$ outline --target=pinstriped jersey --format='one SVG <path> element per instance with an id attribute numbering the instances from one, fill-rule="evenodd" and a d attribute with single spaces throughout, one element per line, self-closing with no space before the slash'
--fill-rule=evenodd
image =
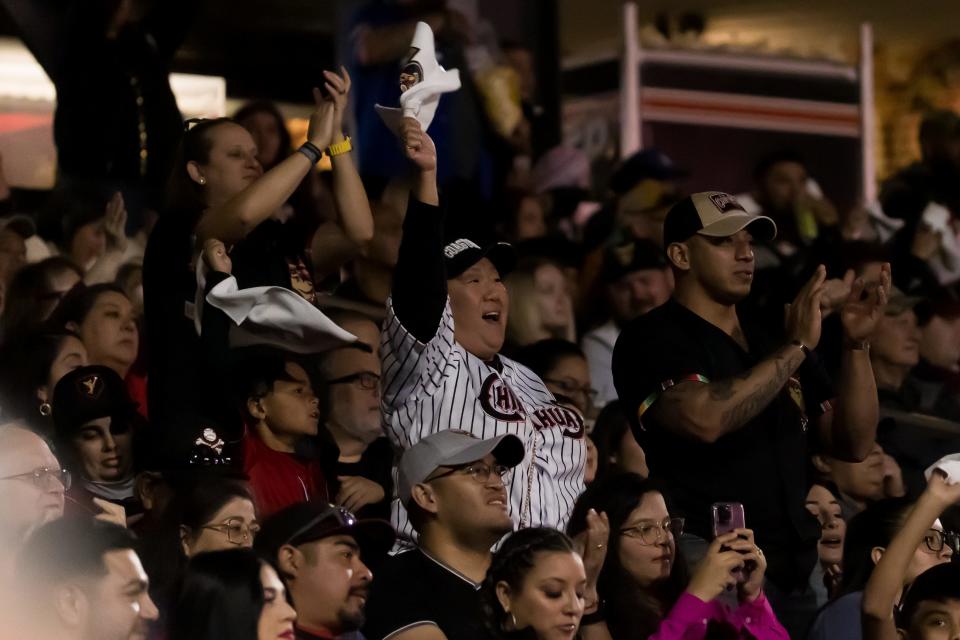
<path id="1" fill-rule="evenodd" d="M 584 487 L 583 479 L 586 456 L 583 421 L 576 412 L 559 405 L 539 377 L 527 368 L 511 360 L 498 356 L 492 365 L 471 354 L 454 340 L 454 322 L 448 298 L 437 332 L 426 345 L 406 330 L 395 314 L 391 298 L 386 305 L 388 313 L 381 339 L 382 379 L 382 413 L 385 432 L 396 447 L 405 450 L 432 433 L 447 429 L 463 430 L 483 439 L 510 433 L 519 437 L 525 445 L 525 459 L 505 478 L 510 499 L 509 511 L 515 527 L 538 526 L 565 528 L 574 504 Z M 401 535 L 413 539 L 413 531 L 402 504 L 395 498 L 392 509 L 393 524 Z"/>

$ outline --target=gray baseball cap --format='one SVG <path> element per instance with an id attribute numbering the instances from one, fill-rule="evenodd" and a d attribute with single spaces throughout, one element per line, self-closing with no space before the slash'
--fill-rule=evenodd
<path id="1" fill-rule="evenodd" d="M 524 447 L 522 442 L 516 435 L 508 434 L 489 439 L 482 440 L 466 432 L 457 430 L 444 430 L 429 436 L 421 440 L 403 454 L 398 467 L 398 495 L 403 504 L 407 504 L 411 498 L 413 486 L 424 482 L 438 467 L 463 465 L 480 460 L 490 453 L 500 463 L 509 467 L 514 467 L 522 461 L 524 456 Z"/>

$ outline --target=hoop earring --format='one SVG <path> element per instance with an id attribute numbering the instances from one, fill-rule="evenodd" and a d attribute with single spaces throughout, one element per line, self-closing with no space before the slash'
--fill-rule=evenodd
<path id="1" fill-rule="evenodd" d="M 509 615 L 509 620 L 505 620 L 502 626 L 503 626 L 504 631 L 513 631 L 517 630 L 517 622 L 515 616 L 512 612 L 507 611 L 506 613 Z"/>
<path id="2" fill-rule="evenodd" d="M 49 403 L 45 402 L 40 405 L 39 410 L 40 414 L 45 417 L 49 417 L 52 413 L 52 407 Z"/>

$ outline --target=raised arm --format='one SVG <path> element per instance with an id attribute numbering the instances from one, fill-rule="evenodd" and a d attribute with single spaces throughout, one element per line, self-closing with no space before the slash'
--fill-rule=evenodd
<path id="1" fill-rule="evenodd" d="M 331 156 L 333 184 L 333 195 L 339 218 L 339 222 L 347 239 L 358 245 L 362 245 L 370 241 L 374 234 L 374 223 L 366 192 L 350 153 L 341 153 Z M 342 131 L 351 85 L 350 76 L 345 68 L 341 67 L 341 75 L 328 71 L 324 71 L 325 87 L 333 102 L 335 110 L 332 143 L 336 144 L 345 141 Z"/>
<path id="2" fill-rule="evenodd" d="M 692 381 L 681 382 L 667 390 L 649 409 L 658 423 L 683 432 L 697 440 L 712 442 L 743 427 L 770 404 L 806 357 L 804 348 L 812 350 L 819 342 L 821 326 L 820 300 L 825 279 L 825 269 L 821 266 L 800 292 L 788 310 L 787 333 L 790 342 L 766 359 L 739 375 L 729 378 L 705 383 Z"/>
<path id="3" fill-rule="evenodd" d="M 863 594 L 862 604 L 863 640 L 898 640 L 898 634 L 894 619 L 894 609 L 900 596 L 908 566 L 916 550 L 935 521 L 947 507 L 960 501 L 960 484 L 949 485 L 940 471 L 936 470 L 932 475 L 926 489 L 909 515 L 901 531 L 894 537 L 871 574 Z"/>
<path id="4" fill-rule="evenodd" d="M 867 341 L 874 331 L 884 312 L 891 285 L 890 264 L 884 264 L 881 270 L 881 282 L 866 295 L 864 282 L 859 279 L 853 283 L 848 299 L 840 311 L 844 334 L 844 341 L 840 373 L 837 383 L 838 394 L 833 411 L 823 414 L 818 425 L 823 446 L 836 458 L 851 461 L 862 461 L 871 452 L 876 436 L 876 430 L 879 418 L 877 389 L 870 359 Z"/>
<path id="5" fill-rule="evenodd" d="M 421 342 L 427 343 L 436 333 L 446 304 L 447 287 L 443 261 L 443 222 L 436 179 L 436 150 L 432 141 L 414 118 L 406 118 L 403 125 L 402 134 L 406 154 L 416 167 L 417 171 L 403 226 L 403 233 L 394 275 L 392 298 L 394 312 L 403 326 Z"/>
<path id="6" fill-rule="evenodd" d="M 296 152 L 224 203 L 213 205 L 204 212 L 196 228 L 196 233 L 200 242 L 214 237 L 231 246 L 242 239 L 261 223 L 267 219 L 288 200 L 309 171 L 313 170 L 314 164 L 304 153 Z M 313 92 L 317 108 L 311 116 L 308 131 L 308 140 L 320 150 L 327 148 L 332 138 L 335 113 L 335 106 L 332 99 L 325 99 L 316 87 Z"/>

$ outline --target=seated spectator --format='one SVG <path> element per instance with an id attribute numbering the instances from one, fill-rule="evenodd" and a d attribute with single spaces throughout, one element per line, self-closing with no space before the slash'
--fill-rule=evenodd
<path id="1" fill-rule="evenodd" d="M 862 609 L 863 633 L 864 640 L 882 640 L 899 637 L 911 640 L 926 640 L 933 637 L 926 631 L 919 634 L 914 616 L 917 604 L 912 587 L 903 599 L 903 588 L 920 545 L 929 543 L 930 549 L 938 549 L 936 558 L 931 560 L 931 565 L 949 561 L 953 551 L 945 551 L 941 557 L 939 552 L 944 550 L 943 534 L 936 531 L 939 517 L 944 510 L 960 501 L 960 485 L 938 468 L 932 472 L 926 489 L 908 515 L 901 528 L 884 551 L 870 577 L 863 592 Z M 946 617 L 949 626 L 955 630 L 957 614 L 953 613 Z M 918 584 L 925 573 L 920 573 L 912 584 L 922 593 L 923 587 Z M 901 599 L 905 603 L 896 618 L 893 613 Z M 939 597 L 953 597 L 949 593 L 940 592 Z"/>
<path id="2" fill-rule="evenodd" d="M 491 561 L 490 548 L 512 528 L 505 484 L 511 469 L 523 460 L 523 443 L 515 436 L 507 434 L 483 441 L 464 432 L 446 430 L 426 437 L 404 453 L 398 468 L 398 494 L 419 537 L 419 545 L 392 557 L 383 564 L 371 588 L 363 634 L 369 638 L 399 640 L 441 639 L 464 640 L 484 637 L 479 590 Z"/>
<path id="3" fill-rule="evenodd" d="M 448 429 L 466 429 L 483 437 L 518 433 L 530 453 L 530 463 L 513 472 L 508 513 L 518 526 L 563 526 L 582 487 L 586 454 L 582 417 L 559 404 L 540 379 L 526 368 L 498 354 L 504 344 L 509 297 L 500 279 L 513 262 L 509 246 L 497 243 L 483 248 L 467 237 L 444 243 L 444 226 L 436 180 L 436 151 L 417 121 L 407 117 L 402 126 L 407 156 L 417 168 L 417 179 L 410 199 L 384 332 L 387 337 L 382 346 L 384 426 L 395 448 L 406 450 L 428 435 Z M 412 531 L 402 503 L 394 502 L 394 524 L 400 536 L 409 537 Z"/>
<path id="4" fill-rule="evenodd" d="M 579 499 L 568 532 L 574 534 L 585 530 L 588 510 L 606 513 L 613 533 L 598 584 L 600 597 L 605 603 L 606 623 L 613 640 L 648 637 L 652 640 L 713 637 L 710 633 L 738 634 L 718 637 L 741 637 L 748 633 L 759 640 L 789 637 L 776 618 L 762 590 L 766 565 L 764 554 L 754 543 L 752 530 L 742 529 L 719 536 L 713 541 L 689 582 L 685 578 L 685 564 L 677 554 L 677 541 L 683 530 L 684 519 L 671 517 L 662 494 L 654 484 L 634 474 L 620 474 L 592 484 Z M 719 599 L 721 595 L 736 587 L 737 601 L 731 606 Z M 747 567 L 748 560 L 755 563 L 752 569 Z"/>
<path id="5" fill-rule="evenodd" d="M 43 439 L 20 424 L 0 421 L 0 543 L 0 588 L 5 589 L 11 585 L 14 573 L 15 561 L 27 539 L 41 526 L 62 517 L 64 509 L 64 494 L 71 484 L 70 473 L 62 469 L 59 462 Z"/>
<path id="6" fill-rule="evenodd" d="M 543 380 L 546 386 L 560 403 L 574 408 L 586 418 L 592 417 L 596 392 L 592 387 L 590 374 L 584 354 L 575 343 L 557 338 L 549 338 L 531 344 L 517 351 L 514 356 L 518 362 L 528 367 Z"/>
<path id="7" fill-rule="evenodd" d="M 108 366 L 125 380 L 137 357 L 139 345 L 139 333 L 132 304 L 122 289 L 112 284 L 100 284 L 87 287 L 77 287 L 64 298 L 51 320 L 58 326 L 74 332 L 78 335 L 86 348 L 89 362 L 93 364 Z"/>
<path id="8" fill-rule="evenodd" d="M 817 518 L 821 528 L 821 536 L 817 547 L 819 563 L 811 574 L 811 586 L 818 595 L 818 603 L 820 607 L 832 597 L 842 576 L 842 566 L 843 544 L 846 525 L 839 500 L 839 490 L 831 483 L 822 480 L 811 485 L 806 498 L 805 505 L 808 511 Z"/>
<path id="9" fill-rule="evenodd" d="M 296 613 L 287 600 L 285 587 L 274 569 L 249 549 L 233 549 L 200 554 L 191 560 L 183 577 L 183 584 L 169 624 L 167 637 L 197 640 L 218 640 L 225 637 L 234 640 L 274 640 L 278 638 L 292 638 Z"/>
<path id="10" fill-rule="evenodd" d="M 321 365 L 322 375 L 326 392 L 325 411 L 326 417 L 325 426 L 339 450 L 336 473 L 341 486 L 335 502 L 363 517 L 374 517 L 389 520 L 392 483 L 393 452 L 380 423 L 380 398 L 379 387 L 381 367 L 379 357 L 380 329 L 372 320 L 356 312 L 336 311 L 328 316 L 342 328 L 358 337 L 363 344 L 336 349 L 326 354 Z"/>
<path id="11" fill-rule="evenodd" d="M 136 405 L 130 400 L 121 378 L 111 369 L 104 366 L 94 365 L 75 369 L 63 377 L 57 385 L 54 392 L 53 417 L 57 450 L 61 459 L 76 475 L 76 484 L 66 495 L 73 507 L 83 511 L 96 513 L 95 504 L 106 501 L 122 506 L 127 516 L 139 515 L 142 508 L 136 496 L 133 451 L 134 432 L 139 428 L 145 428 L 136 411 Z"/>
<path id="12" fill-rule="evenodd" d="M 605 406 L 596 419 L 590 438 L 595 444 L 597 452 L 597 469 L 595 481 L 599 481 L 608 475 L 624 472 L 637 474 L 645 478 L 649 476 L 649 469 L 644 451 L 634 436 L 627 418 L 623 413 L 622 406 L 618 400 L 614 400 Z"/>
<path id="13" fill-rule="evenodd" d="M 70 371 L 88 364 L 86 348 L 78 336 L 69 330 L 41 330 L 8 340 L 0 347 L 0 414 L 9 419 L 16 418 L 21 420 L 34 431 L 48 437 L 53 436 L 52 405 L 56 384 Z"/>
<path id="14" fill-rule="evenodd" d="M 34 330 L 42 323 L 48 319 L 62 298 L 82 279 L 83 273 L 79 268 L 67 259 L 62 257 L 52 257 L 22 268 L 13 279 L 7 291 L 7 303 L 4 308 L 0 328 L 0 336 L 20 335 L 29 330 Z"/>
<path id="15" fill-rule="evenodd" d="M 584 335 L 581 344 L 590 366 L 590 375 L 598 391 L 597 406 L 601 408 L 617 398 L 612 371 L 612 359 L 614 347 L 622 327 L 631 320 L 659 306 L 668 300 L 673 289 L 673 276 L 663 251 L 658 244 L 646 239 L 637 240 L 629 239 L 620 244 L 608 247 L 604 251 L 601 277 L 609 313 L 609 320 Z"/>
<path id="16" fill-rule="evenodd" d="M 324 470 L 317 456 L 297 455 L 303 442 L 317 435 L 320 414 L 318 399 L 314 392 L 313 384 L 304 367 L 294 359 L 281 353 L 267 353 L 243 358 L 234 375 L 238 400 L 247 425 L 243 448 L 244 471 L 249 477 L 258 512 L 264 518 L 296 502 L 315 500 L 327 502 L 337 479 Z"/>
<path id="17" fill-rule="evenodd" d="M 123 527 L 86 518 L 64 518 L 43 526 L 29 539 L 18 560 L 17 571 L 21 606 L 28 617 L 32 633 L 20 636 L 44 640 L 143 640 L 147 637 L 148 624 L 157 618 L 157 610 L 148 593 L 149 580 L 135 551 L 135 537 Z"/>
<path id="18" fill-rule="evenodd" d="M 873 503 L 849 521 L 844 540 L 842 561 L 843 573 L 833 600 L 820 611 L 810 631 L 809 640 L 859 640 L 863 639 L 861 623 L 861 606 L 863 591 L 877 563 L 902 527 L 915 503 L 905 498 L 892 498 Z M 917 546 L 902 580 L 902 587 L 905 591 L 917 577 L 929 568 L 950 561 L 952 551 L 948 536 L 939 523 L 935 522 L 928 534 Z"/>
<path id="19" fill-rule="evenodd" d="M 902 497 L 905 491 L 900 470 L 896 462 L 886 454 L 880 444 L 875 444 L 867 458 L 860 462 L 850 462 L 820 453 L 813 456 L 813 465 L 816 471 L 837 487 L 844 519 L 848 519 L 865 508 L 870 502 L 890 497 Z"/>
<path id="20" fill-rule="evenodd" d="M 358 520 L 348 511 L 340 507 L 314 502 L 292 505 L 268 519 L 255 547 L 277 570 L 285 583 L 297 613 L 296 636 L 297 640 L 363 640 L 358 631 L 365 622 L 364 608 L 373 576 L 365 563 L 380 562 L 394 542 L 395 534 L 386 521 Z"/>
<path id="21" fill-rule="evenodd" d="M 505 282 L 509 296 L 510 304 L 507 319 L 507 341 L 514 348 L 520 348 L 545 339 L 554 338 L 572 341 L 576 340 L 576 333 L 572 301 L 563 272 L 555 264 L 537 260 L 519 266 L 505 278 Z"/>
<path id="22" fill-rule="evenodd" d="M 920 345 L 920 360 L 909 376 L 909 384 L 919 392 L 918 411 L 960 423 L 960 301 L 942 293 L 937 299 L 922 302 L 914 308 L 921 332 Z"/>
<path id="23" fill-rule="evenodd" d="M 256 146 L 249 132 L 226 117 L 196 122 L 185 134 L 171 178 L 170 201 L 150 237 L 144 258 L 145 332 L 150 341 L 149 351 L 166 355 L 149 361 L 150 394 L 164 413 L 203 412 L 207 400 L 201 388 L 207 371 L 200 357 L 199 339 L 194 326 L 197 278 L 194 270 L 197 250 L 212 238 L 232 247 L 233 272 L 241 288 L 270 285 L 288 288 L 315 302 L 316 295 L 307 247 L 311 240 L 299 227 L 271 219 L 319 162 L 323 149 L 332 153 L 334 196 L 345 235 L 356 243 L 366 243 L 373 234 L 373 223 L 363 187 L 350 156 L 350 143 L 342 136 L 342 120 L 349 92 L 349 78 L 326 74 L 327 97 L 314 90 L 317 108 L 311 117 L 305 145 L 265 173 L 256 156 Z"/>
<path id="24" fill-rule="evenodd" d="M 584 611 L 587 580 L 583 562 L 575 549 L 573 541 L 560 531 L 544 528 L 523 529 L 508 536 L 493 557 L 480 594 L 483 603 L 486 627 L 490 638 L 499 640 L 517 637 L 517 632 L 527 631 L 522 637 L 534 640 L 571 640 L 578 637 L 578 630 Z"/>

